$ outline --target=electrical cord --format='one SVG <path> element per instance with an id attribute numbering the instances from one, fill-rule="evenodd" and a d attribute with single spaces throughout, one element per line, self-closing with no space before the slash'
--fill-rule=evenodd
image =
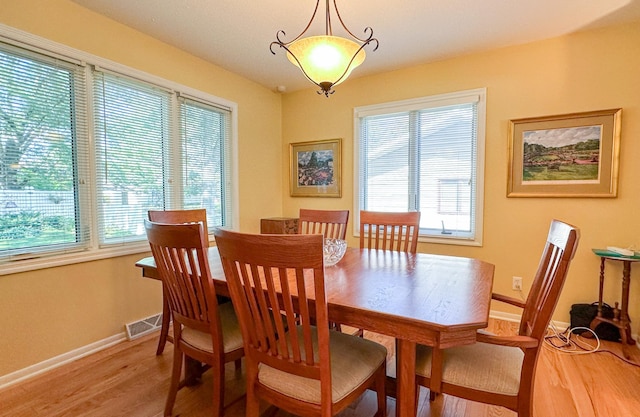
<path id="1" fill-rule="evenodd" d="M 550 327 L 552 334 L 545 336 L 545 346 L 567 354 L 586 354 L 598 352 L 601 345 L 600 340 L 593 330 L 585 327 L 581 327 L 569 328 L 562 333 L 560 333 L 552 321 Z M 578 341 L 578 336 L 575 332 L 578 330 L 585 330 L 591 332 L 597 343 L 596 346 L 592 346 L 586 342 L 587 348 Z M 576 338 L 572 338 L 575 333 Z"/>
<path id="2" fill-rule="evenodd" d="M 608 353 L 628 364 L 632 365 L 640 368 L 640 364 L 631 361 L 610 350 L 605 349 L 601 349 L 601 343 L 599 338 L 595 332 L 589 328 L 583 327 L 567 328 L 564 332 L 560 333 L 552 322 L 550 328 L 551 333 L 544 337 L 545 342 L 544 347 L 561 353 L 575 355 L 597 353 Z M 590 332 L 596 341 L 595 346 L 590 343 L 583 337 L 576 333 L 576 330 L 582 330 Z"/>
<path id="3" fill-rule="evenodd" d="M 608 353 L 628 364 L 638 367 L 640 367 L 640 364 L 631 361 L 610 350 L 601 349 L 601 343 L 599 338 L 593 330 L 587 327 L 568 327 L 564 332 L 560 332 L 552 321 L 549 326 L 552 333 L 544 337 L 544 347 L 561 353 L 578 355 L 596 353 Z M 587 331 L 591 333 L 596 342 L 595 346 L 586 341 L 587 339 L 575 332 L 578 330 Z M 522 289 L 517 290 L 520 298 L 525 302 L 525 298 Z"/>

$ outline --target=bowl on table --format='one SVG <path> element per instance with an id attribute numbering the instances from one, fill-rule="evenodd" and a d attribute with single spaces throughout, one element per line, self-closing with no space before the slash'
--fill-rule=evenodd
<path id="1" fill-rule="evenodd" d="M 338 263 L 343 257 L 345 253 L 347 248 L 347 244 L 346 240 L 329 238 L 325 238 L 324 241 L 324 266 L 332 266 Z"/>

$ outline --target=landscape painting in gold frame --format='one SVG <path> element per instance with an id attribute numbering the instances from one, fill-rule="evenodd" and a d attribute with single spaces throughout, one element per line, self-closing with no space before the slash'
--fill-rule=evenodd
<path id="1" fill-rule="evenodd" d="M 621 117 L 621 109 L 605 110 L 552 116 L 511 120 L 509 127 L 509 164 L 507 197 L 616 197 L 617 191 Z"/>
<path id="2" fill-rule="evenodd" d="M 331 139 L 318 141 L 290 143 L 290 195 L 294 197 L 341 197 L 341 139 Z"/>

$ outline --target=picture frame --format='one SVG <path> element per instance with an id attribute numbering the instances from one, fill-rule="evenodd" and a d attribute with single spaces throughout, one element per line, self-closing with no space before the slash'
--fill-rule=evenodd
<path id="1" fill-rule="evenodd" d="M 338 139 L 290 143 L 290 196 L 295 197 L 341 197 L 341 168 L 342 164 L 341 155 L 342 140 Z"/>
<path id="2" fill-rule="evenodd" d="M 621 109 L 604 110 L 542 117 L 515 119 L 509 122 L 509 155 L 507 197 L 616 197 L 618 177 L 620 144 Z"/>

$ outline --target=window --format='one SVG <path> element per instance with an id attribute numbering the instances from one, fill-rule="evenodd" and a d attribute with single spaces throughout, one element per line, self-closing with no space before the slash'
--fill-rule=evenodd
<path id="1" fill-rule="evenodd" d="M 86 177 L 88 161 L 80 159 L 78 155 L 86 155 L 88 145 L 86 123 L 84 85 L 84 68 L 77 64 L 35 54 L 16 48 L 0 44 L 0 257 L 35 256 L 41 252 L 78 250 L 87 248 L 89 240 L 86 218 L 83 214 L 88 205 L 88 196 L 79 179 Z"/>
<path id="2" fill-rule="evenodd" d="M 230 148 L 230 111 L 183 97 L 165 89 L 119 75 L 96 71 L 94 75 L 94 108 L 99 226 L 99 243 L 105 246 L 146 239 L 142 224 L 150 209 L 207 208 L 207 224 L 212 228 L 229 224 L 230 212 L 230 191 L 223 179 L 229 177 Z"/>
<path id="3" fill-rule="evenodd" d="M 420 233 L 421 240 L 435 242 L 480 245 L 482 240 L 482 209 L 484 158 L 484 130 L 486 89 L 479 89 L 371 106 L 355 108 L 355 131 L 357 160 L 354 165 L 356 182 L 356 216 L 359 210 L 384 211 L 406 211 L 417 210 L 421 212 Z"/>
<path id="4" fill-rule="evenodd" d="M 71 251 L 76 261 L 148 250 L 143 224 L 149 209 L 206 208 L 209 227 L 232 226 L 234 216 L 232 143 L 235 123 L 234 105 L 199 92 L 44 40 L 37 48 L 14 37 L 0 38 L 0 253 L 1 273 L 15 272 L 21 268 L 7 268 L 8 262 L 30 258 L 59 258 Z M 0 37 L 8 29 L 0 27 Z"/>
<path id="5" fill-rule="evenodd" d="M 211 228 L 230 224 L 229 218 L 232 210 L 231 191 L 229 187 L 231 183 L 230 163 L 226 163 L 230 158 L 231 153 L 229 136 L 230 132 L 230 116 L 229 112 L 192 99 L 180 97 L 182 154 L 180 160 L 182 175 L 182 191 L 183 200 L 181 206 L 185 208 L 197 208 L 202 207 L 207 209 L 207 221 Z"/>

